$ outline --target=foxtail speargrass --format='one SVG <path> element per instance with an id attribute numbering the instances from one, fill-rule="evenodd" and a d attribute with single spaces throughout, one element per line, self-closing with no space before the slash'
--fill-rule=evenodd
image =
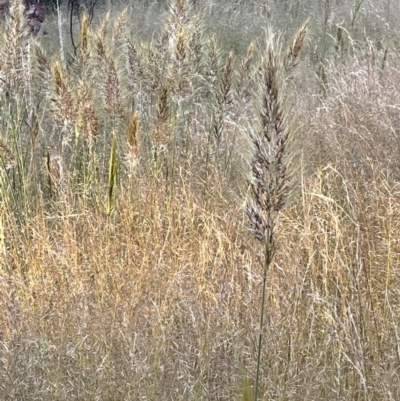
<path id="1" fill-rule="evenodd" d="M 252 132 L 250 136 L 253 152 L 250 167 L 251 172 L 249 181 L 251 197 L 248 201 L 246 210 L 250 223 L 250 231 L 264 246 L 264 258 L 262 299 L 258 343 L 257 363 L 254 400 L 257 401 L 258 396 L 262 343 L 267 277 L 270 265 L 273 259 L 276 247 L 276 230 L 278 214 L 286 205 L 290 194 L 292 171 L 292 160 L 291 143 L 294 131 L 288 108 L 288 94 L 290 87 L 287 82 L 293 70 L 298 64 L 298 58 L 304 45 L 307 34 L 307 22 L 298 30 L 285 55 L 280 48 L 279 41 L 274 40 L 273 34 L 269 30 L 266 54 L 259 71 L 263 91 L 259 99 L 259 122 L 258 129 Z"/>

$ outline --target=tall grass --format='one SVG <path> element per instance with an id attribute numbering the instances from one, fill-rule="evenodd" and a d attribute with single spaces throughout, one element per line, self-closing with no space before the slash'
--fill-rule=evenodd
<path id="1" fill-rule="evenodd" d="M 254 397 L 254 401 L 258 400 L 263 333 L 264 327 L 265 302 L 267 287 L 267 276 L 272 263 L 276 248 L 277 225 L 279 214 L 288 202 L 291 190 L 293 170 L 293 123 L 287 108 L 288 88 L 287 82 L 290 76 L 299 64 L 299 56 L 303 49 L 307 35 L 307 21 L 296 34 L 285 55 L 279 47 L 279 43 L 273 43 L 273 33 L 269 31 L 268 44 L 265 57 L 261 66 L 261 85 L 262 91 L 259 108 L 259 130 L 250 134 L 253 154 L 250 164 L 250 179 L 251 197 L 247 205 L 246 211 L 250 222 L 250 230 L 254 237 L 261 242 L 264 248 L 263 277 L 261 309 L 257 357 L 257 365 Z"/>
<path id="2" fill-rule="evenodd" d="M 396 3 L 361 4 L 354 19 L 332 1 L 325 20 L 316 18 L 325 2 L 231 2 L 221 5 L 175 0 L 167 8 L 136 2 L 123 13 L 110 12 L 91 25 L 85 16 L 74 29 L 77 52 L 55 54 L 51 35 L 36 40 L 25 33 L 23 6 L 13 0 L 0 34 L 0 383 L 0 400 L 90 400 L 249 400 L 257 387 L 259 400 L 397 400 L 399 396 L 400 337 L 399 216 L 399 86 L 398 27 L 370 18 L 396 11 Z M 248 194 L 248 162 L 253 159 L 253 175 L 266 167 L 268 174 L 256 174 L 252 193 L 264 210 L 273 210 L 273 222 L 253 219 L 254 233 L 274 235 L 273 247 L 264 256 L 258 241 L 248 231 L 248 218 L 243 200 Z M 272 45 L 278 35 L 284 39 L 310 15 L 310 45 L 304 49 L 304 63 L 298 65 L 298 55 L 305 39 L 301 29 L 285 53 Z M 271 30 L 272 40 L 266 40 L 262 26 L 289 15 L 288 33 Z M 266 285 L 262 347 L 258 347 L 263 281 Z M 265 149 L 249 143 L 249 133 L 264 140 Z M 154 27 L 133 25 L 138 18 L 156 22 Z M 223 15 L 219 30 L 215 15 Z M 322 58 L 322 32 L 326 32 Z M 258 385 L 255 375 L 259 359 Z"/>

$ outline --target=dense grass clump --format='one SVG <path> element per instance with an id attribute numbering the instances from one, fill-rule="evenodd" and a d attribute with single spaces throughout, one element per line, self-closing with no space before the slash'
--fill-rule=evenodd
<path id="1" fill-rule="evenodd" d="M 18 0 L 10 0 L 0 25 L 0 311 L 0 400 L 338 400 L 396 400 L 400 398 L 400 271 L 400 187 L 400 110 L 400 30 L 392 16 L 400 13 L 396 2 L 323 2 L 297 2 L 233 1 L 222 4 L 202 1 L 134 2 L 120 11 L 115 3 L 108 14 L 100 7 L 92 20 L 85 12 L 71 24 L 75 47 L 69 47 L 66 20 L 47 14 L 47 36 L 32 37 L 27 30 L 25 8 Z"/>

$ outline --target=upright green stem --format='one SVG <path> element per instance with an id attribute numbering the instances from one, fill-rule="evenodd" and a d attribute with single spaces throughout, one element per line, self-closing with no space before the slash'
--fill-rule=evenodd
<path id="1" fill-rule="evenodd" d="M 261 310 L 259 331 L 258 346 L 257 360 L 256 377 L 254 397 L 254 401 L 258 400 L 259 381 L 261 360 L 262 346 L 262 335 L 264 323 L 264 316 L 265 306 L 266 290 L 267 278 L 269 269 L 273 256 L 274 251 L 273 248 L 273 221 L 270 211 L 268 214 L 268 220 L 269 224 L 265 234 L 265 250 L 264 261 L 263 278 L 262 297 Z"/>

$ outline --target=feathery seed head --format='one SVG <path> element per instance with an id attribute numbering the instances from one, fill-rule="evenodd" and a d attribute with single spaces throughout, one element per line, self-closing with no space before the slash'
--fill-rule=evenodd
<path id="1" fill-rule="evenodd" d="M 54 102 L 54 116 L 57 121 L 65 122 L 68 121 L 74 121 L 75 117 L 75 110 L 72 95 L 70 90 L 68 86 L 68 82 L 65 71 L 58 60 L 57 60 L 52 63 L 52 69 L 54 85 L 54 89 L 55 95 L 53 100 Z"/>
<path id="2" fill-rule="evenodd" d="M 337 27 L 337 31 L 335 47 L 335 51 L 341 56 L 343 56 L 345 53 L 345 45 L 344 34 L 344 30 L 342 27 L 338 26 Z"/>
<path id="3" fill-rule="evenodd" d="M 34 52 L 36 60 L 38 73 L 42 81 L 42 87 L 47 91 L 51 80 L 51 68 L 47 58 L 47 56 L 43 48 L 37 43 L 35 43 Z"/>
<path id="4" fill-rule="evenodd" d="M 248 60 L 252 60 L 254 55 L 255 47 L 254 42 L 251 42 L 247 50 L 246 61 Z"/>
<path id="5" fill-rule="evenodd" d="M 157 106 L 156 113 L 155 139 L 158 144 L 164 144 L 170 142 L 170 99 L 171 93 L 170 88 L 165 84 L 160 90 Z"/>
<path id="6" fill-rule="evenodd" d="M 57 60 L 53 62 L 53 75 L 55 86 L 56 94 L 60 94 L 64 92 L 65 91 L 67 87 L 65 73 L 59 61 Z"/>
<path id="7" fill-rule="evenodd" d="M 210 83 L 214 83 L 216 81 L 219 74 L 220 64 L 220 59 L 221 59 L 216 40 L 214 36 L 210 39 L 209 43 L 208 60 L 208 69 L 207 73 L 208 79 Z"/>
<path id="8" fill-rule="evenodd" d="M 251 175 L 249 181 L 251 194 L 251 198 L 248 202 L 246 210 L 250 223 L 250 229 L 254 236 L 261 241 L 272 240 L 273 230 L 276 220 L 276 215 L 286 204 L 290 194 L 291 182 L 291 160 L 292 156 L 290 142 L 293 135 L 293 126 L 289 120 L 287 100 L 288 94 L 288 87 L 285 83 L 287 76 L 298 64 L 298 58 L 305 41 L 307 29 L 307 21 L 297 33 L 290 47 L 289 52 L 282 56 L 279 40 L 275 40 L 271 30 L 268 34 L 266 55 L 260 68 L 259 75 L 261 80 L 263 91 L 259 99 L 259 129 L 252 132 L 250 136 L 253 150 L 253 154 L 250 164 Z M 269 235 L 265 236 L 268 229 Z"/>
<path id="9" fill-rule="evenodd" d="M 122 117 L 124 113 L 124 109 L 123 105 L 122 96 L 118 74 L 115 62 L 113 58 L 109 57 L 107 61 L 107 77 L 105 89 L 105 110 L 107 114 L 111 117 Z"/>
<path id="10" fill-rule="evenodd" d="M 76 87 L 74 99 L 75 101 L 75 107 L 77 111 L 77 115 L 75 125 L 75 133 L 77 137 L 81 134 L 84 134 L 89 141 L 93 140 L 97 135 L 99 131 L 100 127 L 99 119 L 97 117 L 96 112 L 93 106 L 93 85 L 86 81 L 81 80 Z"/>
<path id="11" fill-rule="evenodd" d="M 189 4 L 188 0 L 176 0 L 171 3 L 170 4 L 170 12 L 172 16 L 175 20 L 183 22 L 182 21 L 182 19 L 185 18 L 187 13 L 189 9 Z"/>
<path id="12" fill-rule="evenodd" d="M 186 59 L 186 43 L 187 41 L 185 29 L 183 27 L 179 32 L 177 36 L 175 51 L 175 56 L 177 61 L 181 63 Z"/>
<path id="13" fill-rule="evenodd" d="M 127 127 L 126 134 L 129 147 L 133 149 L 137 150 L 138 146 L 138 139 L 139 127 L 140 121 L 138 112 L 135 110 L 130 119 L 129 123 Z"/>
<path id="14" fill-rule="evenodd" d="M 81 23 L 80 40 L 81 40 L 80 44 L 80 48 L 81 54 L 85 60 L 87 58 L 88 52 L 89 31 L 89 24 L 88 17 L 86 13 L 83 13 L 82 20 L 81 18 Z"/>
<path id="15" fill-rule="evenodd" d="M 289 72 L 296 68 L 299 62 L 299 57 L 304 48 L 307 38 L 308 34 L 308 30 L 309 18 L 303 24 L 297 31 L 288 47 L 284 63 L 286 71 Z"/>
<path id="16" fill-rule="evenodd" d="M 168 86 L 163 86 L 161 89 L 157 106 L 157 120 L 162 121 L 164 122 L 168 120 L 169 116 L 169 99 L 170 91 Z"/>
<path id="17" fill-rule="evenodd" d="M 251 87 L 250 89 L 251 79 L 250 75 L 251 71 L 251 67 L 254 58 L 255 46 L 253 42 L 251 42 L 248 48 L 246 57 L 241 64 L 238 72 L 237 85 L 237 92 L 238 98 L 242 101 L 242 105 L 245 106 L 249 103 L 250 99 L 250 95 Z"/>
<path id="18" fill-rule="evenodd" d="M 10 0 L 10 6 L 5 18 L 5 24 L 2 36 L 5 46 L 1 46 L 0 51 L 0 70 L 7 78 L 7 83 L 14 91 L 26 85 L 30 84 L 30 78 L 26 73 L 25 65 L 29 56 L 29 49 L 28 45 L 29 31 L 26 23 L 25 6 L 23 1 L 19 0 Z"/>
<path id="19" fill-rule="evenodd" d="M 226 105 L 230 104 L 232 100 L 231 96 L 231 92 L 233 76 L 233 70 L 234 72 L 233 66 L 234 56 L 232 51 L 231 51 L 228 56 L 225 64 L 223 74 L 221 80 L 221 86 L 222 102 Z"/>
<path id="20" fill-rule="evenodd" d="M 125 25 L 126 26 L 128 15 L 128 10 L 126 7 L 120 14 L 116 21 L 116 22 L 114 26 L 113 39 L 114 42 L 118 42 L 121 38 L 123 34 L 124 30 Z"/>
<path id="21" fill-rule="evenodd" d="M 200 66 L 203 55 L 203 46 L 202 39 L 204 28 L 199 18 L 194 21 L 193 29 L 190 35 L 188 48 L 191 55 L 191 58 L 195 64 L 196 68 Z"/>

